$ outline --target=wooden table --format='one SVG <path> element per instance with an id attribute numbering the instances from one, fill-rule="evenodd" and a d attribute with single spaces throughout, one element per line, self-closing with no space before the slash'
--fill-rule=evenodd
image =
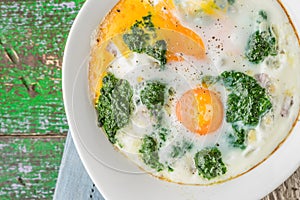
<path id="1" fill-rule="evenodd" d="M 0 35 L 1 39 L 0 52 L 0 174 L 0 199 L 51 199 L 53 195 L 68 126 L 62 100 L 61 79 L 62 58 L 67 36 L 74 19 L 83 3 L 83 0 L 67 0 L 63 1 L 53 0 L 0 0 Z"/>
<path id="2" fill-rule="evenodd" d="M 52 199 L 68 126 L 63 106 L 61 84 L 61 72 L 63 51 L 67 36 L 74 19 L 84 0 L 0 0 L 0 102 L 0 199 Z M 300 169 L 294 175 L 275 191 L 264 199 L 296 199 L 300 197 L 299 191 L 300 185 Z"/>

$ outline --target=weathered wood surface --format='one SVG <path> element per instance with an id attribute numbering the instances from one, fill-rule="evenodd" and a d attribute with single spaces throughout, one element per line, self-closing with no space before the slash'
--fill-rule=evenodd
<path id="1" fill-rule="evenodd" d="M 61 71 L 63 50 L 70 27 L 83 1 L 73 1 L 67 0 L 63 1 L 53 0 L 0 0 L 0 13 L 1 17 L 0 24 L 0 91 L 1 96 L 0 101 L 1 108 L 0 129 L 0 133 L 11 134 L 20 133 L 25 134 L 38 133 L 36 134 L 51 133 L 57 134 L 66 132 L 68 128 L 65 113 L 63 108 L 61 84 Z"/>
<path id="2" fill-rule="evenodd" d="M 68 127 L 63 107 L 61 87 L 61 69 L 63 50 L 70 27 L 84 0 L 0 0 L 0 129 L 0 199 L 52 199 L 58 170 L 63 149 L 64 138 Z M 262 200 L 285 199 L 292 200 L 300 198 L 300 168 L 293 176 L 272 193 Z"/>
<path id="3" fill-rule="evenodd" d="M 74 19 L 85 0 L 0 0 L 0 199 L 52 199 L 61 158 L 66 134 L 68 127 L 62 101 L 61 78 L 62 56 L 67 36 Z"/>
<path id="4" fill-rule="evenodd" d="M 54 186 L 57 178 L 57 174 L 63 150 L 65 138 L 61 137 L 56 138 L 51 137 L 47 138 L 6 138 L 0 140 L 0 184 L 0 199 L 51 199 L 54 192 Z"/>
<path id="5" fill-rule="evenodd" d="M 299 200 L 300 198 L 300 167 L 292 176 L 279 187 L 263 199 L 264 200 Z"/>

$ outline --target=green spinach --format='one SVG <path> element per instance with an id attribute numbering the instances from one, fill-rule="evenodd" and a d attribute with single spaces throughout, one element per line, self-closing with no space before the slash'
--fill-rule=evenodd
<path id="1" fill-rule="evenodd" d="M 232 146 L 237 148 L 244 149 L 246 148 L 247 137 L 250 129 L 255 128 L 259 123 L 262 117 L 268 112 L 272 109 L 272 104 L 270 99 L 267 94 L 266 89 L 261 87 L 254 78 L 245 74 L 241 72 L 231 71 L 225 71 L 219 76 L 226 89 L 231 92 L 228 96 L 226 110 L 226 121 L 232 124 L 232 129 L 229 135 L 229 141 Z"/>
<path id="2" fill-rule="evenodd" d="M 253 127 L 257 126 L 262 116 L 266 113 L 272 108 L 272 104 L 268 95 L 265 89 L 260 86 L 254 78 L 245 74 L 241 72 L 231 71 L 224 71 L 220 76 L 226 89 L 231 92 L 228 97 L 227 102 L 226 117 L 226 121 L 230 123 L 242 122 L 243 126 L 249 126 Z"/>
<path id="3" fill-rule="evenodd" d="M 161 109 L 164 104 L 165 101 L 166 85 L 160 82 L 156 81 L 150 81 L 152 82 L 147 82 L 146 85 L 140 93 L 140 98 L 143 104 L 151 111 L 156 111 Z"/>
<path id="4" fill-rule="evenodd" d="M 124 34 L 123 36 L 123 40 L 130 50 L 134 52 L 141 53 L 145 53 L 154 58 L 160 62 L 161 69 L 165 68 L 164 67 L 167 62 L 166 52 L 167 48 L 167 44 L 165 40 L 157 40 L 156 29 L 153 23 L 152 22 L 152 15 L 150 14 L 141 18 L 143 19 L 140 21 L 137 20 L 131 27 L 129 33 Z"/>
<path id="5" fill-rule="evenodd" d="M 109 73 L 102 79 L 103 85 L 100 91 L 100 95 L 96 107 L 97 112 L 98 110 L 98 123 L 101 128 L 102 126 L 107 135 L 110 142 L 115 144 L 116 140 L 115 136 L 117 131 L 122 128 L 129 123 L 129 119 L 132 112 L 134 108 L 132 99 L 133 93 L 132 88 L 127 80 L 121 79 L 116 78 L 113 74 Z"/>
<path id="6" fill-rule="evenodd" d="M 173 158 L 180 158 L 182 157 L 189 151 L 193 148 L 193 143 L 189 141 L 185 140 L 180 144 L 179 144 L 172 146 L 172 150 L 170 156 Z"/>
<path id="7" fill-rule="evenodd" d="M 209 180 L 217 177 L 226 173 L 227 171 L 226 165 L 224 164 L 222 159 L 222 155 L 220 151 L 217 147 L 208 147 L 196 153 L 194 159 L 196 167 L 198 170 L 198 174 L 204 178 Z"/>
<path id="8" fill-rule="evenodd" d="M 267 20 L 268 17 L 266 12 L 264 11 L 260 11 L 259 14 L 259 18 L 257 21 L 258 24 L 263 24 L 262 27 L 268 27 L 266 28 L 261 28 L 250 35 L 249 39 L 248 40 L 245 52 L 245 55 L 250 62 L 257 64 L 262 62 L 268 55 L 275 56 L 278 54 L 278 43 L 276 38 Z"/>
<path id="9" fill-rule="evenodd" d="M 153 137 L 149 136 L 145 136 L 142 140 L 142 144 L 141 147 L 139 151 L 141 155 L 142 159 L 145 164 L 159 172 L 160 170 L 161 172 L 164 168 L 164 166 L 163 164 L 159 162 L 158 147 L 159 149 L 157 142 Z"/>
<path id="10" fill-rule="evenodd" d="M 232 146 L 236 148 L 245 149 L 246 147 L 246 142 L 249 130 L 240 126 L 236 124 L 232 124 L 232 131 L 229 135 L 229 142 Z"/>

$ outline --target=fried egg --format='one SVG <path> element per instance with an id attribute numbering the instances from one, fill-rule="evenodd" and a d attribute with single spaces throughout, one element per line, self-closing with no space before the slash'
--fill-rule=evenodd
<path id="1" fill-rule="evenodd" d="M 92 41 L 89 77 L 91 96 L 99 115 L 98 124 L 107 135 L 109 140 L 118 150 L 144 170 L 161 179 L 181 184 L 206 185 L 227 181 L 247 172 L 268 158 L 286 138 L 294 126 L 299 113 L 300 69 L 300 52 L 299 39 L 282 5 L 274 0 L 257 1 L 253 0 L 159 0 L 153 1 L 121 0 L 110 12 L 101 23 Z"/>

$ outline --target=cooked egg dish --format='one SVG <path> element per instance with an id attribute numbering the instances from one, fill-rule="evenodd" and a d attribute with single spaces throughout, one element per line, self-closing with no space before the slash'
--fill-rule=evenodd
<path id="1" fill-rule="evenodd" d="M 269 157 L 288 136 L 296 122 L 299 113 L 300 71 L 300 56 L 299 39 L 281 3 L 274 0 L 120 0 L 100 24 L 92 39 L 92 46 L 89 70 L 89 85 L 93 102 L 98 116 L 97 123 L 112 144 L 123 154 L 147 172 L 163 180 L 184 184 L 205 185 L 223 182 L 239 176 L 249 171 Z"/>

